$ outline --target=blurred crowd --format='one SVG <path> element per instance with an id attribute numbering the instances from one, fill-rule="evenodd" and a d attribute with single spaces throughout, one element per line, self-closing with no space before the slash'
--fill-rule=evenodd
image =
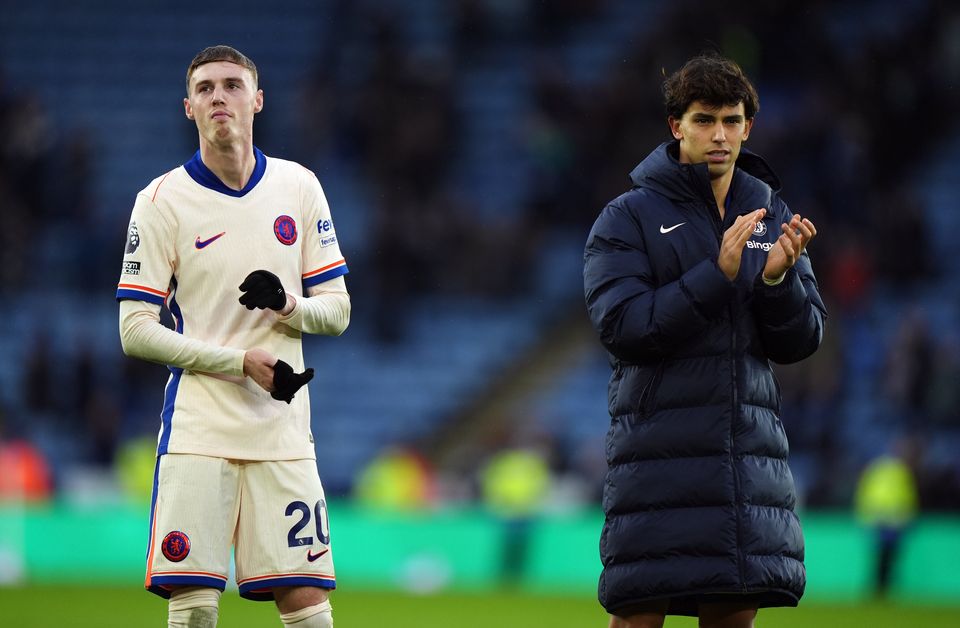
<path id="1" fill-rule="evenodd" d="M 0 295 L 10 299 L 20 291 L 30 289 L 30 278 L 37 272 L 38 248 L 49 231 L 82 228 L 92 210 L 91 184 L 94 166 L 90 137 L 83 129 L 65 133 L 48 114 L 45 104 L 37 94 L 27 89 L 16 88 L 6 80 L 0 59 L 0 133 L 4 140 L 0 153 L 0 200 L 3 210 L 0 214 Z"/>
<path id="2" fill-rule="evenodd" d="M 809 507 L 848 507 L 866 458 L 848 455 L 850 399 L 870 398 L 885 431 L 910 441 L 909 465 L 917 480 L 921 509 L 960 509 L 960 458 L 926 455 L 931 438 L 960 432 L 960 328 L 932 330 L 922 307 L 903 318 L 879 348 L 881 368 L 867 371 L 866 387 L 858 384 L 857 341 L 874 322 L 871 306 L 878 291 L 900 291 L 905 305 L 943 279 L 938 257 L 925 242 L 930 211 L 916 190 L 916 178 L 931 150 L 960 130 L 952 121 L 960 59 L 960 7 L 937 0 L 919 3 L 878 25 L 861 22 L 854 5 L 842 9 L 818 0 L 799 9 L 788 3 L 666 3 L 652 26 L 636 15 L 641 32 L 611 67 L 598 67 L 589 81 L 574 81 L 564 50 L 579 25 L 600 19 L 616 2 L 599 0 L 529 1 L 460 0 L 452 6 L 446 45 L 423 47 L 404 29 L 403 6 L 338 1 L 330 18 L 337 26 L 322 46 L 300 97 L 304 127 L 290 157 L 309 162 L 336 158 L 361 173 L 372 202 L 367 250 L 355 258 L 364 278 L 350 287 L 381 343 L 403 340 L 405 314 L 422 296 L 473 296 L 492 300 L 525 293 L 557 230 L 584 237 L 604 203 L 627 189 L 629 170 L 668 136 L 660 95 L 660 80 L 694 54 L 713 48 L 736 58 L 759 86 L 760 110 L 748 148 L 764 156 L 784 182 L 784 196 L 794 211 L 814 219 L 820 233 L 810 251 L 831 314 L 824 345 L 812 360 L 778 370 L 784 394 L 784 419 L 802 492 Z M 91 131 L 59 128 L 29 92 L 5 83 L 0 73 L 0 204 L 0 294 L 7 303 L 40 287 L 31 282 L 38 246 L 90 228 L 96 167 Z M 102 374 L 93 353 L 81 347 L 62 355 L 39 326 L 18 368 L 23 380 L 0 409 L 0 442 L 22 442 L 37 421 L 78 437 L 77 462 L 110 469 L 124 443 L 155 430 L 164 370 L 124 359 L 120 373 Z M 477 221 L 476 204 L 454 173 L 466 150 L 460 81 L 477 61 L 502 48 L 516 50 L 529 78 L 524 108 L 514 122 L 528 181 L 522 202 L 495 220 Z M 61 271 L 85 279 L 77 288 L 116 281 L 117 248 Z M 556 445 L 537 450 L 556 476 L 580 468 L 593 475 L 597 469 Z M 579 308 L 579 277 L 570 277 L 571 308 Z M 586 481 L 595 500 L 600 482 L 592 475 Z M 369 495 L 373 469 L 358 489 Z M 363 49 L 362 63 L 344 51 Z"/>

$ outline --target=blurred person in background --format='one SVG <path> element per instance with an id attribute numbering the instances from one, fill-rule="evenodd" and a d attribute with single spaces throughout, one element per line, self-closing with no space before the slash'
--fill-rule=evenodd
<path id="1" fill-rule="evenodd" d="M 154 483 L 145 587 L 169 600 L 169 626 L 215 626 L 233 545 L 240 595 L 251 600 L 275 600 L 284 626 L 312 628 L 333 626 L 328 594 L 335 586 L 324 492 L 317 471 L 306 384 L 314 372 L 303 367 L 302 333 L 340 335 L 349 324 L 350 302 L 343 276 L 347 272 L 322 188 L 313 173 L 295 163 L 266 156 L 253 145 L 253 121 L 265 101 L 254 62 L 228 45 L 201 50 L 188 67 L 185 114 L 198 128 L 199 150 L 188 162 L 156 179 L 136 195 L 116 298 L 120 301 L 120 335 L 126 355 L 170 366 L 171 374 L 165 391 Z M 175 319 L 175 332 L 160 323 L 160 310 L 166 304 Z"/>
<path id="2" fill-rule="evenodd" d="M 518 447 L 499 451 L 493 454 L 481 471 L 479 479 L 482 499 L 485 507 L 501 521 L 504 539 L 501 560 L 501 576 L 504 584 L 511 585 L 519 583 L 526 568 L 533 523 L 541 513 L 552 483 L 552 479 L 547 456 L 536 448 L 528 447 Z"/>
<path id="3" fill-rule="evenodd" d="M 608 469 L 602 501 L 606 519 L 600 542 L 603 566 L 598 593 L 613 628 L 661 627 L 667 614 L 698 616 L 703 627 L 750 627 L 760 607 L 796 606 L 805 588 L 803 537 L 795 510 L 796 492 L 787 462 L 788 442 L 779 418 L 780 392 L 769 362 L 792 363 L 811 355 L 821 342 L 826 314 L 805 248 L 817 232 L 812 222 L 792 213 L 779 195 L 780 182 L 762 158 L 743 149 L 759 107 L 756 90 L 736 63 L 716 55 L 693 58 L 663 83 L 667 120 L 674 141 L 660 145 L 630 173 L 634 188 L 608 204 L 597 219 L 586 243 L 584 276 L 587 310 L 614 367 L 609 389 Z"/>
<path id="4" fill-rule="evenodd" d="M 7 502 L 44 502 L 51 497 L 53 486 L 52 475 L 49 463 L 39 449 L 27 440 L 10 436 L 7 430 L 5 409 L 0 405 L 0 504 Z"/>
<path id="5" fill-rule="evenodd" d="M 919 450 L 916 443 L 909 439 L 897 441 L 893 452 L 879 457 L 871 461 L 862 473 L 857 486 L 854 501 L 856 514 L 862 523 L 873 529 L 875 536 L 876 560 L 874 571 L 875 594 L 879 597 L 886 597 L 890 587 L 892 573 L 895 567 L 904 534 L 917 513 L 919 499 L 912 467 L 916 466 Z"/>
<path id="6" fill-rule="evenodd" d="M 353 496 L 357 503 L 373 510 L 406 511 L 420 510 L 431 505 L 435 496 L 435 481 L 433 469 L 424 457 L 410 447 L 392 446 L 379 454 L 360 471 L 355 482 Z"/>

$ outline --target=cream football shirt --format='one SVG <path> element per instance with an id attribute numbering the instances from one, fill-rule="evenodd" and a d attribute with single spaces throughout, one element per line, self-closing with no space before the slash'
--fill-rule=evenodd
<path id="1" fill-rule="evenodd" d="M 279 277 L 286 291 L 302 298 L 308 289 L 348 273 L 323 191 L 314 174 L 294 162 L 269 158 L 255 148 L 256 167 L 245 189 L 238 191 L 226 187 L 201 161 L 199 150 L 189 162 L 154 180 L 138 194 L 131 218 L 117 297 L 168 306 L 180 334 L 209 344 L 239 351 L 260 347 L 290 364 L 296 372 L 304 370 L 300 332 L 270 310 L 248 310 L 239 303 L 239 286 L 251 271 L 265 268 Z M 247 460 L 278 460 L 316 457 L 310 427 L 308 389 L 301 387 L 290 404 L 278 401 L 243 374 L 211 374 L 170 366 L 171 374 L 165 390 L 157 454 L 188 453 Z"/>

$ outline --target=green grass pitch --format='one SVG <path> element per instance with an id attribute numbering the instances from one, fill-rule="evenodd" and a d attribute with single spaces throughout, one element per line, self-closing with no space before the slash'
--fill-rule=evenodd
<path id="1" fill-rule="evenodd" d="M 393 592 L 339 591 L 333 597 L 336 628 L 490 628 L 526 628 L 530 627 L 573 628 L 605 627 L 608 619 L 594 599 L 588 597 L 538 596 L 507 592 L 473 593 L 452 593 L 424 596 Z M 137 588 L 80 587 L 76 586 L 0 587 L 0 625 L 11 628 L 123 628 L 166 625 L 166 602 Z M 933 628 L 960 626 L 960 607 L 938 607 L 916 606 L 900 603 L 875 603 L 867 605 L 838 605 L 802 604 L 798 609 L 768 609 L 760 611 L 756 628 L 807 628 L 811 626 L 855 628 L 888 628 L 914 626 Z M 222 598 L 219 626 L 223 628 L 248 628 L 281 625 L 274 605 L 241 600 L 235 591 L 227 591 Z M 666 628 L 695 628 L 696 621 L 690 618 L 668 618 Z"/>

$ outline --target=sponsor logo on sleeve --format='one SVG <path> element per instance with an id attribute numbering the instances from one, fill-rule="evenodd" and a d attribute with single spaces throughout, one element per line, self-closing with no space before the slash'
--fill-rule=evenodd
<path id="1" fill-rule="evenodd" d="M 317 226 L 318 232 L 320 236 L 320 244 L 321 248 L 329 246 L 337 243 L 337 239 L 332 221 L 328 219 L 322 219 L 318 221 Z"/>
<path id="2" fill-rule="evenodd" d="M 137 226 L 135 221 L 131 221 L 128 229 L 127 244 L 126 242 L 125 254 L 130 254 L 135 252 L 138 248 L 140 243 L 140 239 Z"/>
<path id="3" fill-rule="evenodd" d="M 127 275 L 140 275 L 140 267 L 141 265 L 139 261 L 124 261 L 123 264 L 123 269 L 122 274 Z"/>

